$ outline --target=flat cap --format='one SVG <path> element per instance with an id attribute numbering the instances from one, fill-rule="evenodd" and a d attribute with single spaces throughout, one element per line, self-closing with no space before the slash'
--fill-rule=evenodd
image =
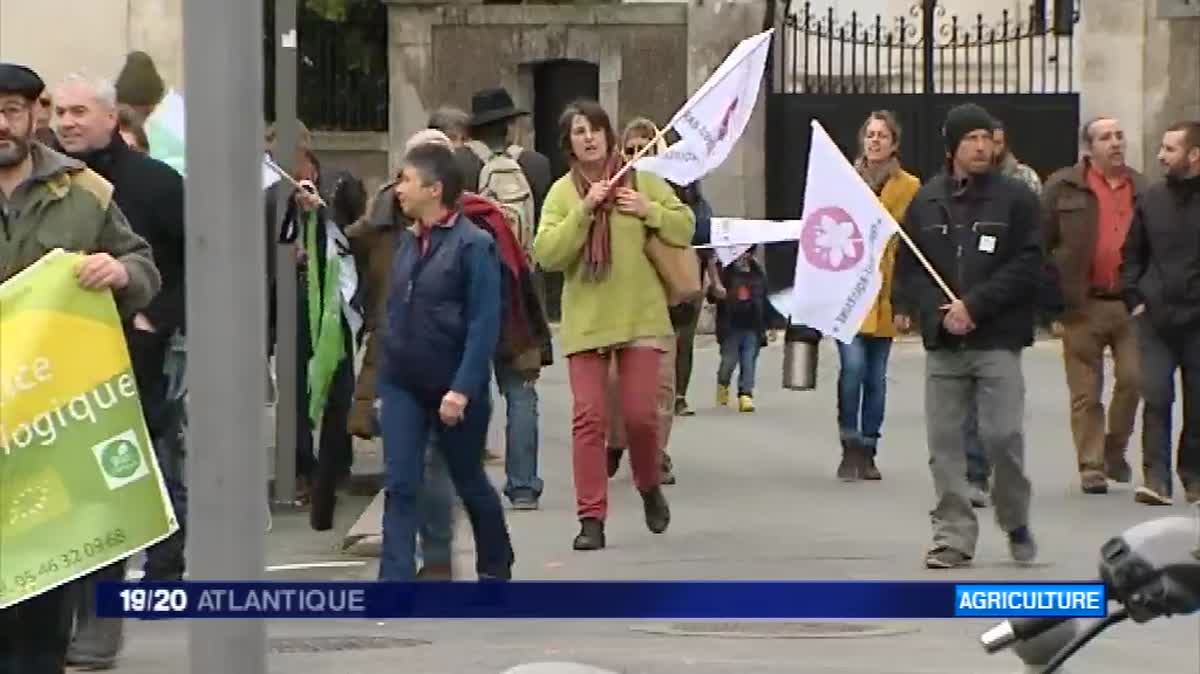
<path id="1" fill-rule="evenodd" d="M 31 101 L 36 100 L 41 94 L 45 87 L 43 80 L 31 69 L 25 66 L 9 63 L 0 63 L 0 94 L 17 94 Z"/>

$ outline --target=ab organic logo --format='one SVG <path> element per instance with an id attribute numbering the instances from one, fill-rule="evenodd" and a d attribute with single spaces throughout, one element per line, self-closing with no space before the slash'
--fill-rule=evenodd
<path id="1" fill-rule="evenodd" d="M 111 491 L 131 483 L 149 474 L 149 469 L 141 454 L 136 433 L 131 429 L 92 447 L 106 483 Z"/>

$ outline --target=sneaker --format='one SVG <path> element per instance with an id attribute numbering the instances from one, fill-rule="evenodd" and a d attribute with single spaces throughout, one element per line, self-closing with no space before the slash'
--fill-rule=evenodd
<path id="1" fill-rule="evenodd" d="M 1108 483 L 1105 475 L 1097 472 L 1086 472 L 1081 475 L 1081 488 L 1083 493 L 1094 495 L 1107 493 L 1108 489 Z"/>
<path id="2" fill-rule="evenodd" d="M 741 412 L 755 412 L 755 407 L 752 395 L 743 394 L 738 396 L 739 410 Z"/>
<path id="3" fill-rule="evenodd" d="M 972 560 L 971 556 L 952 548 L 946 547 L 939 547 L 928 552 L 925 558 L 925 566 L 929 569 L 947 569 L 960 568 L 970 566 Z"/>
<path id="4" fill-rule="evenodd" d="M 1155 506 L 1167 506 L 1172 505 L 1173 501 L 1168 491 L 1161 486 L 1147 483 L 1137 488 L 1135 492 L 1135 502 L 1146 505 Z"/>
<path id="5" fill-rule="evenodd" d="M 1194 482 L 1185 485 L 1185 499 L 1190 504 L 1200 504 L 1200 483 Z"/>
<path id="6" fill-rule="evenodd" d="M 987 485 L 971 484 L 968 487 L 968 494 L 970 502 L 974 508 L 987 508 L 990 504 L 990 499 Z"/>
<path id="7" fill-rule="evenodd" d="M 728 385 L 717 385 L 716 400 L 716 404 L 719 408 L 728 405 L 730 397 L 730 389 Z"/>
<path id="8" fill-rule="evenodd" d="M 681 397 L 677 397 L 675 403 L 675 416 L 694 416 L 695 412 L 688 404 L 686 398 Z"/>
<path id="9" fill-rule="evenodd" d="M 669 454 L 663 452 L 660 468 L 661 469 L 660 480 L 660 485 L 672 485 L 676 484 L 676 478 L 673 472 L 673 463 Z"/>
<path id="10" fill-rule="evenodd" d="M 513 511 L 536 511 L 539 507 L 539 503 L 537 498 L 531 494 L 518 494 L 510 499 L 511 504 Z"/>
<path id="11" fill-rule="evenodd" d="M 1032 535 L 1027 526 L 1023 526 L 1008 533 L 1009 548 L 1011 557 L 1015 561 L 1023 564 L 1032 562 L 1036 559 L 1037 553 L 1037 545 Z"/>

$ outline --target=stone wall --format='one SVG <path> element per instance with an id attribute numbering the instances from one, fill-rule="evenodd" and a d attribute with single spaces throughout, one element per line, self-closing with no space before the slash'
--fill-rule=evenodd
<path id="1" fill-rule="evenodd" d="M 599 67 L 600 102 L 621 121 L 638 114 L 665 120 L 687 96 L 686 49 L 686 7 L 678 3 L 627 5 L 494 5 L 426 3 L 419 0 L 390 0 L 391 53 L 389 63 L 391 81 L 390 162 L 394 169 L 403 140 L 426 124 L 428 113 L 443 103 L 468 108 L 471 94 L 476 90 L 500 85 L 506 87 L 521 106 L 531 109 L 534 81 L 529 66 L 546 60 L 569 59 L 591 62 Z"/>
<path id="2" fill-rule="evenodd" d="M 1081 63 L 1081 116 L 1083 120 L 1098 116 L 1115 116 L 1123 123 L 1128 141 L 1128 163 L 1138 169 L 1157 176 L 1158 170 L 1156 156 L 1163 131 L 1171 122 L 1185 118 L 1200 119 L 1200 19 L 1180 19 L 1166 20 L 1158 18 L 1155 2 L 1135 3 L 1124 0 L 1089 0 L 1082 11 L 1077 57 Z"/>

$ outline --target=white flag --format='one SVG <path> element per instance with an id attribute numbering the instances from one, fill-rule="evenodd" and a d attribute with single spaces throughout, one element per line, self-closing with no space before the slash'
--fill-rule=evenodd
<path id="1" fill-rule="evenodd" d="M 696 248 L 712 248 L 723 266 L 727 266 L 752 247 L 759 244 L 798 240 L 803 222 L 799 220 L 777 221 L 717 217 L 712 218 L 710 244 Z"/>
<path id="2" fill-rule="evenodd" d="M 887 245 L 899 227 L 819 123 L 812 120 L 812 135 L 804 198 L 803 227 L 799 241 L 792 299 L 791 323 L 810 326 L 847 344 L 855 338 L 867 313 L 875 302 L 882 283 L 880 262 Z"/>
<path id="3" fill-rule="evenodd" d="M 747 125 L 755 106 L 773 33 L 772 29 L 741 41 L 715 72 L 675 115 L 665 128 L 674 128 L 681 140 L 668 148 L 662 155 L 642 158 L 633 165 L 636 169 L 650 171 L 680 186 L 691 184 L 718 166 L 726 159 Z"/>

